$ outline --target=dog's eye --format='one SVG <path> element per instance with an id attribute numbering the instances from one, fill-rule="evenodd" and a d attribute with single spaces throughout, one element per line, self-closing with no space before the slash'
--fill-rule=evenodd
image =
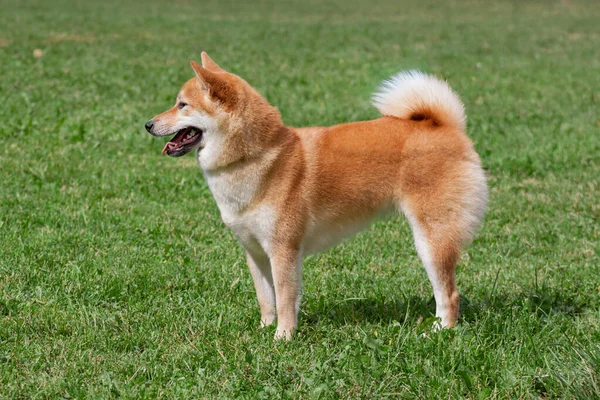
<path id="1" fill-rule="evenodd" d="M 186 105 L 187 107 L 187 103 L 181 102 L 178 105 L 178 109 L 181 109 L 185 107 Z"/>

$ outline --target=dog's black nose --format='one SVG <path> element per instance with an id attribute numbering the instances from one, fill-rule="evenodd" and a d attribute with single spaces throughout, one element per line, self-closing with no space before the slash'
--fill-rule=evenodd
<path id="1" fill-rule="evenodd" d="M 154 125 L 153 121 L 149 121 L 145 123 L 145 127 L 148 132 L 152 132 L 151 131 Z"/>

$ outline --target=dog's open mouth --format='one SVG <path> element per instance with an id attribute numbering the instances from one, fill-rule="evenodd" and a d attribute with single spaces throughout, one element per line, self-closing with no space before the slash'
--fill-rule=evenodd
<path id="1" fill-rule="evenodd" d="M 161 154 L 166 154 L 172 157 L 178 157 L 187 153 L 197 144 L 199 143 L 202 138 L 202 131 L 193 127 L 187 127 L 177 132 L 177 133 L 164 147 Z"/>

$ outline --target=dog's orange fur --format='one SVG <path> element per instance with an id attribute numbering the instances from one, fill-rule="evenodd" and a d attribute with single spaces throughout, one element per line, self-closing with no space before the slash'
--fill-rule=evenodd
<path id="1" fill-rule="evenodd" d="M 233 217 L 224 215 L 224 220 L 236 232 L 247 251 L 249 265 L 255 281 L 263 322 L 268 324 L 278 317 L 277 336 L 289 338 L 297 326 L 297 312 L 300 294 L 302 254 L 320 248 L 312 244 L 315 236 L 344 237 L 348 226 L 361 226 L 387 210 L 400 209 L 406 213 L 414 230 L 418 249 L 434 286 L 439 315 L 444 326 L 453 326 L 456 322 L 459 304 L 454 275 L 461 248 L 471 240 L 481 217 L 487 194 L 479 159 L 470 141 L 461 128 L 464 121 L 459 121 L 445 108 L 430 104 L 416 109 L 408 119 L 385 115 L 375 120 L 342 124 L 330 127 L 296 128 L 284 126 L 278 111 L 242 79 L 223 70 L 203 52 L 203 66 L 191 62 L 197 76 L 184 85 L 178 96 L 194 110 L 201 110 L 217 122 L 222 145 L 215 160 L 203 166 L 201 147 L 197 155 L 208 179 L 216 175 L 233 183 L 256 178 L 256 183 L 239 193 L 222 185 L 208 183 L 218 202 L 222 191 L 226 196 L 252 194 Z M 173 126 L 183 110 L 174 107 L 154 118 L 155 122 Z M 266 224 L 264 215 L 273 215 L 273 220 Z M 254 228 L 252 224 L 266 228 Z M 474 195 L 479 203 L 474 204 Z"/>

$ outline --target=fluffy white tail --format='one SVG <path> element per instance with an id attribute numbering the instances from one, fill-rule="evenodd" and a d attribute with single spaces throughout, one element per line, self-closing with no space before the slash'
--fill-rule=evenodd
<path id="1" fill-rule="evenodd" d="M 373 105 L 385 116 L 393 116 L 401 119 L 418 120 L 431 120 L 438 125 L 456 128 L 465 131 L 466 117 L 463 104 L 458 96 L 445 81 L 418 71 L 404 71 L 383 82 L 379 89 L 373 96 Z"/>

